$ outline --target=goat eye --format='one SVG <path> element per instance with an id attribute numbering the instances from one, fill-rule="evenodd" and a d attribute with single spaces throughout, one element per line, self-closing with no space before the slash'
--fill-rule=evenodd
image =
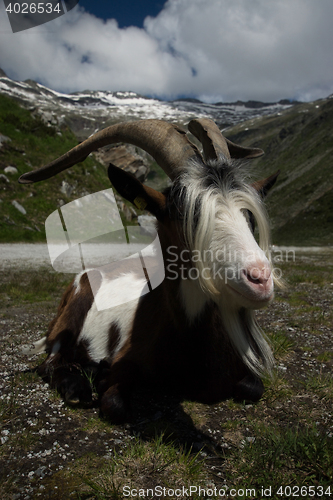
<path id="1" fill-rule="evenodd" d="M 253 234 L 255 230 L 255 218 L 251 211 L 244 209 L 243 212 L 246 219 L 248 223 L 250 229 Z"/>
<path id="2" fill-rule="evenodd" d="M 253 212 L 247 211 L 248 213 L 248 217 L 250 229 L 251 229 L 252 233 L 254 233 L 255 229 L 255 218 L 253 214 L 251 213 Z"/>

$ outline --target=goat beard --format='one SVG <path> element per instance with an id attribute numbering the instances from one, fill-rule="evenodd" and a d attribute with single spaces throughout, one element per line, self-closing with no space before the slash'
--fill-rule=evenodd
<path id="1" fill-rule="evenodd" d="M 272 351 L 268 343 L 265 335 L 258 324 L 255 317 L 255 311 L 241 307 L 230 307 L 230 301 L 226 301 L 221 295 L 213 298 L 219 308 L 221 319 L 227 334 L 234 348 L 245 364 L 251 372 L 258 376 L 262 375 L 266 372 L 270 373 L 274 365 L 274 359 Z"/>

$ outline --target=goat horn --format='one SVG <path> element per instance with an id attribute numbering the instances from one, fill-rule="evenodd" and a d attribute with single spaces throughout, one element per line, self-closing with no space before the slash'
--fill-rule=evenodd
<path id="1" fill-rule="evenodd" d="M 188 125 L 189 130 L 202 144 L 203 148 L 204 156 L 206 160 L 213 159 L 218 159 L 222 155 L 226 157 L 226 158 L 230 158 L 230 155 L 226 141 L 216 124 L 211 120 L 207 118 L 200 119 L 195 119 L 190 121 Z"/>
<path id="2" fill-rule="evenodd" d="M 31 172 L 23 174 L 19 179 L 20 184 L 27 184 L 47 179 L 85 159 L 91 152 L 106 145 L 121 142 L 129 143 L 141 148 L 150 154 L 167 174 L 173 180 L 189 158 L 202 158 L 197 148 L 187 137 L 185 131 L 172 124 L 159 120 L 152 119 L 132 122 L 128 122 L 112 125 L 98 132 L 57 159 L 45 166 Z"/>
<path id="3" fill-rule="evenodd" d="M 263 155 L 264 154 L 263 150 L 256 148 L 248 148 L 237 145 L 224 137 L 215 122 L 207 118 L 203 118 L 201 119 L 195 119 L 191 121 L 188 126 L 189 131 L 202 143 L 205 159 L 207 160 L 211 159 L 216 160 L 222 155 L 227 158 L 233 158 L 237 159 L 244 158 L 255 158 Z"/>

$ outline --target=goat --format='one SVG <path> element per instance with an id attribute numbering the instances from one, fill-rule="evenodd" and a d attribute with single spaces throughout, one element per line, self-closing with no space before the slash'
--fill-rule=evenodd
<path id="1" fill-rule="evenodd" d="M 165 265 L 165 280 L 147 294 L 123 304 L 99 311 L 93 296 L 113 298 L 121 290 L 125 295 L 148 284 L 133 269 L 129 272 L 123 269 L 108 276 L 97 269 L 80 273 L 69 286 L 62 297 L 56 317 L 51 321 L 46 337 L 36 342 L 34 352 L 46 351 L 48 357 L 38 368 L 39 374 L 49 381 L 70 404 L 89 403 L 92 397 L 91 388 L 82 371 L 90 371 L 95 377 L 101 412 L 113 422 L 122 422 L 128 417 L 132 390 L 138 384 L 155 384 L 158 388 L 170 387 L 186 398 L 207 403 L 217 402 L 227 398 L 256 401 L 261 397 L 264 389 L 260 376 L 266 370 L 270 370 L 274 362 L 270 347 L 255 320 L 254 311 L 267 305 L 273 298 L 274 273 L 269 259 L 269 226 L 262 199 L 275 182 L 278 173 L 251 185 L 247 181 L 243 159 L 254 158 L 263 155 L 262 149 L 240 147 L 224 137 L 214 122 L 208 119 L 196 119 L 188 124 L 189 131 L 203 144 L 203 155 L 182 129 L 161 120 L 146 120 L 116 124 L 97 133 L 45 167 L 22 175 L 19 181 L 24 184 L 46 179 L 84 159 L 92 151 L 104 145 L 119 142 L 131 143 L 150 153 L 171 179 L 172 185 L 161 193 L 141 183 L 131 174 L 110 164 L 108 171 L 109 179 L 118 192 L 134 205 L 142 204 L 157 218 L 157 229 Z M 253 234 L 255 221 L 258 227 L 260 247 Z"/>

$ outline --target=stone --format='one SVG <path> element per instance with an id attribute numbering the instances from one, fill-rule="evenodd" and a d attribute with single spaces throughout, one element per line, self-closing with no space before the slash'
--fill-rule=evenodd
<path id="1" fill-rule="evenodd" d="M 149 167 L 144 162 L 143 158 L 135 152 L 135 148 L 133 148 L 129 145 L 110 146 L 110 145 L 100 149 L 94 153 L 97 160 L 104 165 L 107 166 L 111 163 L 120 168 L 135 175 L 141 182 L 145 181 L 149 172 Z"/>
<path id="2" fill-rule="evenodd" d="M 69 198 L 73 191 L 73 189 L 69 184 L 68 182 L 64 181 L 62 181 L 62 184 L 60 189 L 61 193 L 65 194 Z"/>
<path id="3" fill-rule="evenodd" d="M 22 205 L 15 200 L 13 200 L 12 203 L 13 206 L 24 215 L 26 215 L 27 212 L 26 211 Z"/>
<path id="4" fill-rule="evenodd" d="M 5 183 L 9 183 L 9 180 L 6 175 L 2 174 L 0 174 L 0 182 Z"/>
<path id="5" fill-rule="evenodd" d="M 13 166 L 7 166 L 4 170 L 5 173 L 10 174 L 17 174 L 18 172 L 17 168 Z"/>
<path id="6" fill-rule="evenodd" d="M 10 138 L 4 135 L 0 134 L 0 148 L 1 148 L 3 143 L 8 142 L 12 141 L 11 140 Z"/>

